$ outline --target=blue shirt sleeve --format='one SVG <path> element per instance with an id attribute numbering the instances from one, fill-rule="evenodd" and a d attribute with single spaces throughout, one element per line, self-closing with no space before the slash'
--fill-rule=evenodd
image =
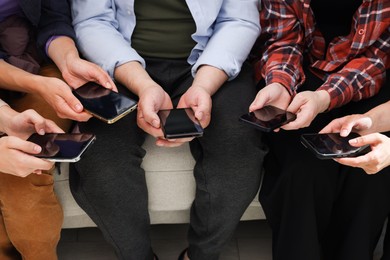
<path id="1" fill-rule="evenodd" d="M 80 50 L 87 59 L 99 65 L 113 77 L 115 68 L 130 61 L 139 61 L 145 68 L 145 63 L 141 56 L 131 47 L 131 37 L 130 33 L 125 33 L 133 30 L 135 25 L 135 18 L 134 13 L 131 9 L 125 10 L 119 10 L 119 3 L 116 7 L 111 0 L 73 0 L 72 5 L 73 24 L 77 35 L 77 40 Z M 118 20 L 126 20 L 120 29 Z M 131 1 L 127 1 L 130 7 Z"/>
<path id="2" fill-rule="evenodd" d="M 222 6 L 216 19 L 212 34 L 203 51 L 199 56 L 192 69 L 193 76 L 201 65 L 211 65 L 224 71 L 228 76 L 230 80 L 234 79 L 240 72 L 242 64 L 247 58 L 251 49 L 260 33 L 259 17 L 258 4 L 258 0 L 223 0 Z"/>
<path id="3" fill-rule="evenodd" d="M 210 65 L 225 71 L 231 80 L 237 76 L 240 70 L 260 32 L 258 5 L 258 0 L 215 0 L 211 1 L 197 0 L 186 0 L 196 23 L 197 30 L 192 36 L 197 43 L 187 60 L 193 67 L 194 76 L 199 66 L 204 65 Z M 73 23 L 77 36 L 77 40 L 80 50 L 86 58 L 99 65 L 113 77 L 115 68 L 129 61 L 139 61 L 145 68 L 145 61 L 131 46 L 131 35 L 134 29 L 136 20 L 133 8 L 134 0 L 72 0 L 72 9 Z"/>

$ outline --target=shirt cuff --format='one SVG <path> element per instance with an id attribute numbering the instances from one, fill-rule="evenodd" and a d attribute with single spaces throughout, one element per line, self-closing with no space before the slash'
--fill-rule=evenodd
<path id="1" fill-rule="evenodd" d="M 52 41 L 64 35 L 53 35 L 55 36 L 51 36 L 47 41 L 45 47 L 45 52 L 47 56 L 49 56 L 48 53 L 48 49 Z"/>

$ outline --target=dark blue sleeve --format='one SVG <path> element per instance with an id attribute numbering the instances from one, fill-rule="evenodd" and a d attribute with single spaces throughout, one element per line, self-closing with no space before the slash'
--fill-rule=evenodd
<path id="1" fill-rule="evenodd" d="M 6 52 L 5 52 L 0 49 L 0 59 L 4 59 L 8 56 Z"/>
<path id="2" fill-rule="evenodd" d="M 72 26 L 70 8 L 69 4 L 67 0 L 41 0 L 41 16 L 39 24 L 38 23 L 37 41 L 39 49 L 43 51 L 45 50 L 45 46 L 50 37 L 56 35 L 60 35 L 67 36 L 75 40 L 75 33 Z"/>

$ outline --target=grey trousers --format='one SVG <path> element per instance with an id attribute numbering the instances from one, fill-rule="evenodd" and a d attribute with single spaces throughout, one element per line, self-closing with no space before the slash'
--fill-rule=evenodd
<path id="1" fill-rule="evenodd" d="M 189 248 L 188 253 L 192 260 L 211 260 L 218 259 L 223 246 L 229 241 L 243 213 L 256 194 L 259 187 L 263 159 L 267 151 L 263 145 L 260 132 L 240 123 L 238 119 L 240 115 L 247 112 L 249 105 L 256 95 L 251 66 L 245 64 L 241 73 L 237 78 L 226 83 L 213 97 L 212 119 L 210 124 L 205 130 L 203 137 L 193 140 L 190 144 L 191 151 L 196 161 L 194 172 L 196 183 L 196 196 L 191 209 L 190 224 L 188 235 Z M 136 125 L 136 111 L 111 126 L 94 119 L 80 125 L 81 132 L 94 132 L 97 136 L 96 142 L 87 152 L 80 162 L 73 165 L 70 180 L 70 187 L 77 202 L 95 222 L 102 231 L 106 239 L 115 249 L 119 259 L 133 260 L 154 259 L 148 232 L 149 228 L 148 199 L 144 171 L 140 166 L 145 153 L 142 146 L 146 134 Z M 192 85 L 191 67 L 183 60 L 173 60 L 147 59 L 147 70 L 150 76 L 164 88 L 171 97 L 175 105 L 183 93 Z"/>

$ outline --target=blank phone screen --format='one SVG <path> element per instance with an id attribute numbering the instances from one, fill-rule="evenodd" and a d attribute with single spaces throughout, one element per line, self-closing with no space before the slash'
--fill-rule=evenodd
<path id="1" fill-rule="evenodd" d="M 123 113 L 136 106 L 137 102 L 121 94 L 105 88 L 96 83 L 92 82 L 88 82 L 88 83 L 73 91 L 74 95 L 78 98 L 86 110 L 99 117 L 102 119 L 110 120 L 115 118 L 119 115 Z"/>
<path id="2" fill-rule="evenodd" d="M 354 147 L 349 144 L 349 140 L 358 137 L 359 135 L 355 133 L 351 133 L 346 137 L 341 137 L 339 133 L 329 133 L 325 134 L 302 134 L 301 138 L 304 144 L 313 151 L 319 156 L 333 158 L 347 157 L 352 156 L 359 155 L 361 152 L 366 151 L 369 146 L 359 147 Z"/>
<path id="3" fill-rule="evenodd" d="M 203 133 L 203 129 L 200 124 L 195 118 L 193 110 L 190 108 L 186 108 L 182 109 L 162 110 L 158 113 L 160 118 L 162 126 L 163 131 L 166 138 L 179 138 L 197 136 L 201 136 Z"/>
<path id="4" fill-rule="evenodd" d="M 269 132 L 275 129 L 280 127 L 285 124 L 292 121 L 296 119 L 296 115 L 292 113 L 273 106 L 265 106 L 265 107 L 243 115 L 240 118 L 240 120 L 253 126 L 263 131 Z"/>
<path id="5" fill-rule="evenodd" d="M 48 134 L 42 135 L 34 134 L 27 140 L 38 145 L 42 148 L 41 152 L 35 156 L 42 158 L 71 159 L 77 158 L 93 140 L 95 136 L 92 134 L 88 134 L 83 133 L 79 134 Z"/>

